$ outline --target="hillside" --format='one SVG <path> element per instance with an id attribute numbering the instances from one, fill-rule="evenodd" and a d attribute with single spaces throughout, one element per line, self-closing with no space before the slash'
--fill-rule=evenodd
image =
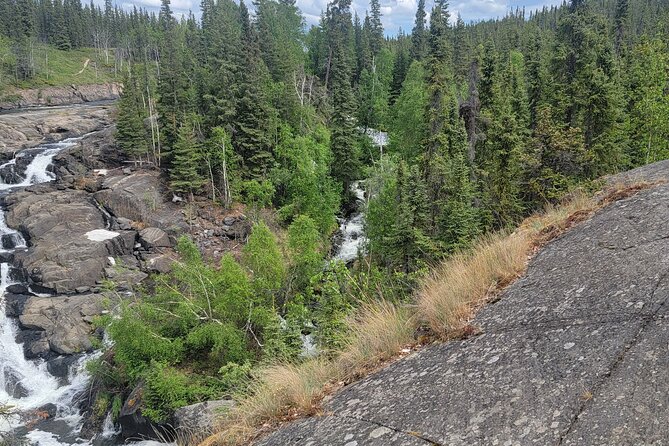
<path id="1" fill-rule="evenodd" d="M 666 347 L 669 340 L 668 222 L 669 185 L 662 184 L 611 205 L 542 249 L 532 260 L 526 274 L 506 290 L 496 303 L 488 305 L 470 322 L 482 332 L 468 339 L 430 346 L 342 390 L 324 404 L 322 416 L 288 425 L 256 444 L 260 446 L 319 445 L 340 446 L 541 444 L 570 445 L 660 445 L 669 435 L 666 419 L 669 415 L 669 379 Z M 633 171 L 627 177 L 652 181 L 669 179 L 669 163 L 663 162 Z"/>
<path id="2" fill-rule="evenodd" d="M 38 44 L 33 48 L 35 63 L 35 75 L 26 79 L 17 79 L 12 69 L 14 56 L 12 50 L 13 42 L 5 38 L 0 38 L 0 102 L 4 98 L 15 96 L 16 90 L 27 89 L 38 89 L 74 85 L 104 84 L 120 80 L 120 74 L 114 74 L 113 58 L 110 64 L 105 62 L 94 48 L 82 48 L 64 51 L 50 45 Z"/>

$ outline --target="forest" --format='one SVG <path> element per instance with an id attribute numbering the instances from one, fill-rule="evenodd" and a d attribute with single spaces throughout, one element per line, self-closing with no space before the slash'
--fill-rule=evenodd
<path id="1" fill-rule="evenodd" d="M 241 252 L 227 253 L 218 265 L 208 263 L 191 239 L 182 236 L 177 247 L 181 257 L 172 274 L 155 276 L 153 285 L 122 306 L 119 317 L 98 321 L 107 328 L 115 346 L 89 367 L 105 389 L 98 397 L 100 413 L 118 412 L 129 392 L 140 381 L 146 386 L 143 413 L 156 422 L 166 422 L 174 409 L 198 401 L 243 395 L 251 389 L 257 370 L 278 363 L 304 362 L 303 336 L 313 336 L 320 356 L 334 356 L 345 346 L 351 330 L 349 319 L 369 302 L 386 301 L 411 305 L 413 293 L 435 264 L 469 248 L 486 233 L 513 230 L 524 218 L 580 188 L 596 188 L 599 177 L 669 158 L 669 2 L 665 0 L 577 0 L 536 11 L 514 10 L 502 18 L 470 24 L 450 15 L 448 0 L 418 1 L 413 29 L 390 36 L 383 30 L 380 0 L 371 0 L 365 17 L 353 13 L 350 0 L 331 0 L 317 25 L 308 28 L 295 0 L 201 1 L 201 17 L 174 18 L 169 0 L 163 0 L 159 14 L 119 8 L 107 0 L 103 7 L 71 0 L 0 0 L 0 72 L 15 85 L 39 74 L 40 64 L 33 50 L 39 43 L 67 51 L 90 47 L 124 85 L 116 120 L 116 145 L 130 158 L 161 170 L 169 187 L 189 204 L 207 201 L 226 209 L 241 205 L 255 223 Z M 365 245 L 352 265 L 328 260 L 339 217 L 349 214 L 357 204 L 350 187 L 359 180 L 365 185 Z M 366 135 L 367 128 L 388 132 L 389 145 L 377 148 Z"/>

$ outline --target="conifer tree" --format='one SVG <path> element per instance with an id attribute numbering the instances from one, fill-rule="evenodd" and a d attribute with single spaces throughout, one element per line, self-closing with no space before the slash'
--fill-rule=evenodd
<path id="1" fill-rule="evenodd" d="M 383 26 L 381 20 L 381 10 L 379 0 L 370 0 L 370 13 L 368 23 L 368 27 L 370 46 L 371 53 L 374 58 L 378 55 L 382 48 L 384 37 L 383 32 L 384 34 Z"/>
<path id="2" fill-rule="evenodd" d="M 119 102 L 115 137 L 118 145 L 125 154 L 130 157 L 139 159 L 143 156 L 148 154 L 149 150 L 147 139 L 147 134 L 143 124 L 144 114 L 140 103 L 138 87 L 136 76 L 131 75 L 127 75 L 123 81 L 124 88 Z"/>
<path id="3" fill-rule="evenodd" d="M 189 114 L 181 125 L 178 131 L 177 139 L 174 144 L 172 154 L 172 160 L 169 171 L 170 181 L 170 185 L 175 191 L 189 194 L 192 199 L 194 193 L 199 190 L 206 181 L 200 171 L 202 162 L 202 151 L 199 133 L 199 118 Z"/>
<path id="4" fill-rule="evenodd" d="M 426 21 L 425 0 L 418 0 L 417 9 L 414 27 L 412 33 L 412 48 L 411 55 L 414 60 L 422 61 L 427 56 L 428 40 L 428 35 L 426 25 Z"/>
<path id="5" fill-rule="evenodd" d="M 352 65 L 349 42 L 349 37 L 351 33 L 351 25 L 350 0 L 334 0 L 328 6 L 328 38 L 330 43 L 331 63 L 331 74 L 332 78 L 330 92 L 333 110 L 331 121 L 332 132 L 331 141 L 331 150 L 335 161 L 332 165 L 332 177 L 342 185 L 344 191 L 348 191 L 350 184 L 359 176 L 359 157 L 357 149 L 357 134 L 355 118 L 355 101 L 351 87 Z"/>
<path id="6" fill-rule="evenodd" d="M 233 142 L 237 152 L 241 158 L 247 175 L 256 178 L 265 177 L 273 162 L 273 156 L 271 144 L 268 134 L 268 128 L 270 117 L 269 105 L 264 90 L 268 77 L 267 69 L 261 57 L 257 34 L 250 21 L 248 9 L 242 0 L 240 6 L 240 17 L 242 29 L 241 39 L 242 45 L 242 69 L 239 75 L 239 95 L 237 99 L 236 131 Z"/>

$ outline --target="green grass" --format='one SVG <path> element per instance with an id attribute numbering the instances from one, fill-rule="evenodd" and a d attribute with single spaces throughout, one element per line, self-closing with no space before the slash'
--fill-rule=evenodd
<path id="1" fill-rule="evenodd" d="M 6 39 L 0 39 L 0 69 L 0 91 L 11 92 L 12 88 L 41 88 L 51 86 L 97 84 L 111 82 L 119 79 L 113 71 L 113 52 L 109 58 L 111 65 L 105 65 L 105 58 L 101 54 L 99 59 L 94 48 L 85 48 L 63 51 L 47 45 L 37 44 L 33 52 L 36 68 L 36 76 L 29 80 L 16 82 L 10 67 L 13 59 L 10 42 Z M 91 60 L 85 68 L 84 66 L 87 59 Z"/>

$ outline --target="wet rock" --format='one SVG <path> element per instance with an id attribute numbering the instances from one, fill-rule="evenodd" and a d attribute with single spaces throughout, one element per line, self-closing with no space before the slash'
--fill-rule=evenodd
<path id="1" fill-rule="evenodd" d="M 121 435 L 123 439 L 161 439 L 161 434 L 165 434 L 168 439 L 170 430 L 165 426 L 158 425 L 152 422 L 147 418 L 143 416 L 141 412 L 143 393 L 144 392 L 142 384 L 137 385 L 126 399 L 122 407 L 118 418 L 118 422 L 121 427 Z"/>
<path id="2" fill-rule="evenodd" d="M 105 296 L 96 294 L 67 297 L 50 297 L 46 298 L 32 297 L 26 302 L 22 314 L 18 317 L 21 327 L 28 330 L 38 330 L 44 332 L 50 349 L 59 354 L 71 354 L 88 351 L 93 347 L 90 337 L 93 330 L 91 323 L 93 317 L 103 313 Z"/>
<path id="3" fill-rule="evenodd" d="M 21 377 L 12 370 L 10 369 L 5 369 L 3 373 L 4 377 L 4 389 L 10 397 L 17 399 L 26 397 L 29 395 L 29 391 L 21 384 Z"/>
<path id="4" fill-rule="evenodd" d="M 235 403 L 231 400 L 213 400 L 191 405 L 177 409 L 174 413 L 174 426 L 179 431 L 196 433 L 204 436 L 214 430 L 217 419 L 227 411 L 234 407 Z"/>
<path id="5" fill-rule="evenodd" d="M 79 360 L 79 356 L 75 355 L 71 355 L 67 356 L 61 356 L 51 360 L 47 362 L 47 369 L 49 373 L 55 377 L 60 378 L 67 378 L 69 374 L 71 366 Z"/>
<path id="6" fill-rule="evenodd" d="M 22 344 L 24 353 L 26 359 L 48 359 L 55 356 L 50 348 L 46 333 L 44 331 L 36 330 L 20 330 L 16 336 L 16 342 Z"/>
<path id="7" fill-rule="evenodd" d="M 172 245 L 170 238 L 166 232 L 158 228 L 152 227 L 143 229 L 139 233 L 139 239 L 141 244 L 147 249 L 159 248 L 164 247 L 171 247 Z"/>
<path id="8" fill-rule="evenodd" d="M 6 287 L 6 291 L 7 293 L 18 294 L 28 294 L 29 292 L 28 288 L 25 285 L 21 284 L 12 284 Z"/>
<path id="9" fill-rule="evenodd" d="M 5 296 L 5 309 L 7 316 L 12 317 L 19 317 L 23 313 L 27 300 L 32 296 L 24 294 L 18 294 L 7 293 Z"/>

